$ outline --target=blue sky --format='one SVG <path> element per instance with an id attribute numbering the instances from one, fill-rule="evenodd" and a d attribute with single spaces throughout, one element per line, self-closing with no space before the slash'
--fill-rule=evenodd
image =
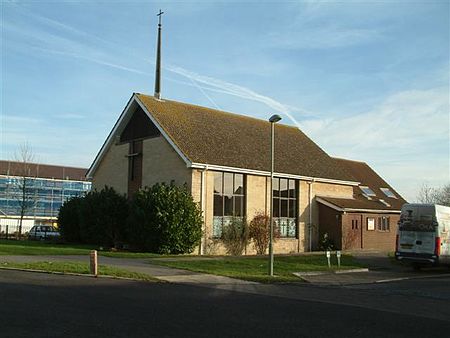
<path id="1" fill-rule="evenodd" d="M 449 1 L 330 1 L 248 2 L 180 1 L 176 2 L 120 1 L 1 1 L 2 56 L 1 127 L 1 159 L 12 159 L 20 144 L 29 142 L 39 162 L 77 166 L 89 166 L 133 92 L 153 94 L 157 14 L 160 8 L 165 12 L 163 19 L 163 66 L 162 97 L 266 119 L 273 113 L 281 114 L 284 123 L 298 126 L 331 155 L 367 162 L 407 199 L 413 200 L 423 182 L 435 187 L 450 182 L 449 146 Z"/>

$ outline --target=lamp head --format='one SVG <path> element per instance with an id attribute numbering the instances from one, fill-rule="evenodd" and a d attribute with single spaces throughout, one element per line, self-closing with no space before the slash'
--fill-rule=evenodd
<path id="1" fill-rule="evenodd" d="M 269 120 L 269 122 L 273 123 L 277 123 L 278 122 L 282 119 L 279 115 L 275 114 L 276 115 L 272 115 Z"/>

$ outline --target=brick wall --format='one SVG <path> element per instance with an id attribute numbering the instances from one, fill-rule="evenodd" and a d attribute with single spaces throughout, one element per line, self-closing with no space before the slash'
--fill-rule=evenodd
<path id="1" fill-rule="evenodd" d="M 129 143 L 118 145 L 114 144 L 107 150 L 92 179 L 93 189 L 101 190 L 106 185 L 112 187 L 118 192 L 122 194 L 127 194 L 128 172 L 128 160 L 126 156 L 129 150 Z"/>
<path id="2" fill-rule="evenodd" d="M 175 184 L 180 185 L 187 184 L 189 189 L 191 188 L 191 184 L 192 176 L 191 169 L 187 168 L 186 164 L 167 141 L 162 136 L 158 137 L 143 140 L 143 168 L 142 187 L 150 186 L 162 182 L 169 183 L 173 180 Z"/>

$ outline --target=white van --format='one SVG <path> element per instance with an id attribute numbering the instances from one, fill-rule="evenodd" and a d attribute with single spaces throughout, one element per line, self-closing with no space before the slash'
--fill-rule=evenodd
<path id="1" fill-rule="evenodd" d="M 396 250 L 395 255 L 397 260 L 404 262 L 413 264 L 416 269 L 423 265 L 431 265 L 435 266 L 441 264 L 450 265 L 450 207 L 432 204 L 405 204 L 402 206 L 396 241 Z"/>

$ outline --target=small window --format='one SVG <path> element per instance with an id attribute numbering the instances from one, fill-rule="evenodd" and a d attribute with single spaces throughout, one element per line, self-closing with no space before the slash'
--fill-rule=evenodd
<path id="1" fill-rule="evenodd" d="M 359 187 L 364 194 L 368 196 L 376 196 L 376 195 L 373 190 L 366 186 L 361 186 Z"/>
<path id="2" fill-rule="evenodd" d="M 395 194 L 388 188 L 380 188 L 380 189 L 387 197 L 392 198 L 397 198 Z"/>
<path id="3" fill-rule="evenodd" d="M 389 232 L 390 230 L 390 217 L 382 216 L 384 217 L 378 217 L 378 219 L 377 230 L 383 232 Z"/>
<path id="4" fill-rule="evenodd" d="M 374 231 L 375 229 L 375 219 L 373 218 L 367 218 L 367 230 L 370 231 Z"/>

